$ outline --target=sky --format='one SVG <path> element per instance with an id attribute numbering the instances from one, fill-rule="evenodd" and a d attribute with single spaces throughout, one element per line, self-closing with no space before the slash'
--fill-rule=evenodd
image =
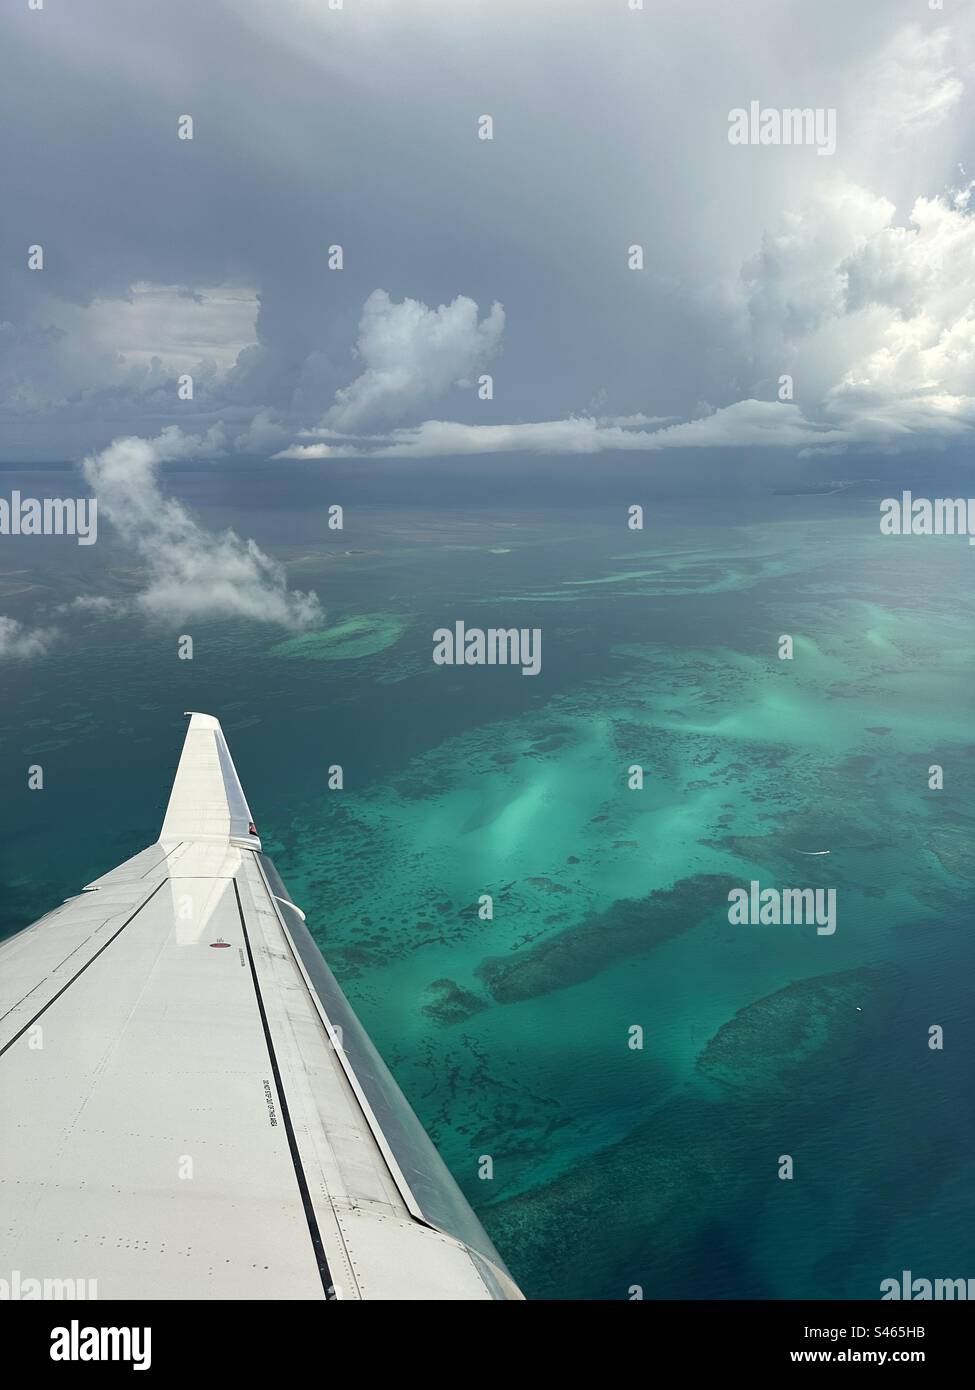
<path id="1" fill-rule="evenodd" d="M 869 472 L 864 456 L 967 449 L 975 422 L 975 153 L 971 149 L 975 8 L 962 0 L 777 0 L 680 0 L 360 0 L 166 0 L 6 0 L 2 21 L 3 211 L 0 252 L 0 460 L 80 460 L 123 436 L 206 439 L 210 454 L 290 458 L 483 456 L 633 453 L 647 465 L 687 450 L 738 461 L 770 448 L 795 458 L 848 456 L 845 472 Z M 810 144 L 731 144 L 729 114 L 752 104 L 834 112 L 835 152 Z M 28 269 L 29 247 L 43 247 L 43 268 Z M 192 139 L 178 138 L 182 117 L 192 116 Z M 192 400 L 179 397 L 183 377 L 192 376 Z"/>
<path id="2" fill-rule="evenodd" d="M 208 530 L 166 486 L 171 464 L 273 460 L 284 496 L 294 466 L 474 470 L 474 477 L 558 477 L 623 469 L 699 491 L 805 477 L 876 480 L 941 464 L 966 471 L 975 427 L 975 153 L 971 147 L 975 5 L 969 0 L 679 0 L 73 0 L 6 0 L 0 20 L 0 187 L 0 464 L 68 463 L 133 554 L 145 582 L 136 596 L 85 594 L 76 606 L 102 618 L 137 608 L 150 620 L 233 615 L 297 630 L 324 622 L 319 596 L 289 588 L 284 568 L 247 537 Z M 35 623 L 0 614 L 0 658 L 27 659 L 56 645 L 67 614 L 39 612 Z"/>

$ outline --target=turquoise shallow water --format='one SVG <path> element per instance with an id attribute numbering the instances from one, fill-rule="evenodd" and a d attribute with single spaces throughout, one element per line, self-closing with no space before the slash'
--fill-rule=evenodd
<path id="1" fill-rule="evenodd" d="M 156 837 L 188 707 L 220 715 L 266 844 L 350 998 L 529 1296 L 624 1298 L 635 1284 L 649 1297 L 876 1297 L 881 1280 L 907 1267 L 935 1278 L 972 1273 L 971 893 L 974 874 L 971 551 L 962 541 L 880 538 L 875 500 L 770 498 L 715 515 L 667 503 L 644 534 L 626 531 L 625 509 L 521 511 L 497 505 L 390 507 L 363 499 L 338 539 L 324 528 L 328 488 L 270 516 L 229 501 L 212 479 L 185 476 L 179 485 L 211 524 L 234 522 L 288 562 L 292 583 L 322 594 L 329 626 L 298 638 L 247 623 L 194 623 L 195 661 L 177 661 L 175 632 L 85 617 L 47 659 L 3 669 L 1 927 L 10 931 Z M 83 589 L 114 593 L 139 579 L 109 541 L 93 557 L 62 548 L 39 564 L 24 542 L 3 573 L 5 611 L 21 617 Z M 433 666 L 431 632 L 460 618 L 469 625 L 542 627 L 543 672 Z M 807 927 L 729 925 L 727 889 L 754 879 L 767 886 L 835 888 L 839 927 L 828 938 Z M 25 765 L 44 763 L 45 792 L 26 792 Z M 795 636 L 795 660 L 778 660 L 779 636 Z M 930 764 L 944 765 L 945 790 L 928 790 Z M 327 768 L 342 764 L 345 789 L 328 791 Z M 931 1024 L 945 1028 L 944 1051 L 927 1048 Z M 626 786 L 632 763 L 645 767 L 643 791 Z M 793 1156 L 795 1179 L 777 1179 L 781 1154 Z M 492 895 L 493 920 L 478 916 L 480 895 Z M 642 1051 L 627 1046 L 634 1025 L 645 1031 Z M 481 1156 L 493 1157 L 493 1178 L 478 1178 Z"/>

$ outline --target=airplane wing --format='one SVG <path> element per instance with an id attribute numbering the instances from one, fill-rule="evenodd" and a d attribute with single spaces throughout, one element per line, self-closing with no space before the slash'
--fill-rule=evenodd
<path id="1" fill-rule="evenodd" d="M 343 995 L 261 844 L 219 722 L 209 716 L 193 712 L 159 840 L 0 946 L 0 1263 L 24 1279 L 96 1281 L 98 1299 L 519 1299 L 521 1293 Z"/>

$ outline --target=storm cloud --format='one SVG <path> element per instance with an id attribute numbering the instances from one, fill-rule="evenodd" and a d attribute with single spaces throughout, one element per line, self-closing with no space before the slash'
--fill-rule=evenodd
<path id="1" fill-rule="evenodd" d="M 6 15 L 0 109 L 9 132 L 3 156 L 6 214 L 0 240 L 0 456 L 10 460 L 84 458 L 122 434 L 155 438 L 168 426 L 221 442 L 221 451 L 289 457 L 584 452 L 780 448 L 796 454 L 951 448 L 975 428 L 974 218 L 966 170 L 975 16 L 906 0 L 823 0 L 819 3 L 701 0 L 635 10 L 600 0 L 506 0 L 460 6 L 445 0 L 371 0 L 334 10 L 316 0 L 87 1 Z M 727 115 L 749 105 L 836 110 L 837 152 L 821 159 L 814 148 L 730 145 Z M 29 247 L 43 247 L 43 270 L 28 270 Z M 476 390 L 482 372 L 494 378 L 490 398 Z M 479 139 L 483 115 L 493 119 L 492 140 Z M 177 138 L 188 115 L 194 138 Z"/>

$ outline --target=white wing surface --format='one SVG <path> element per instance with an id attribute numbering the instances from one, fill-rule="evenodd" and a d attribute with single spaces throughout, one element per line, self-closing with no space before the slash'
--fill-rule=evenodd
<path id="1" fill-rule="evenodd" d="M 347 1002 L 262 847 L 220 726 L 210 715 L 192 714 L 160 839 L 0 947 L 0 1266 L 24 1279 L 96 1281 L 98 1299 L 518 1299 L 521 1294 Z"/>

